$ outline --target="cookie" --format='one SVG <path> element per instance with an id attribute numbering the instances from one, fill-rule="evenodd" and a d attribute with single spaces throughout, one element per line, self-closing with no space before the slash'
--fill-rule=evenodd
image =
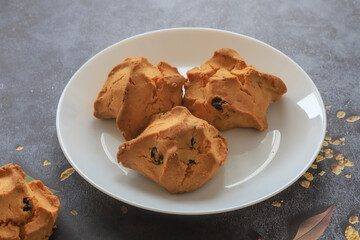
<path id="1" fill-rule="evenodd" d="M 121 162 L 123 166 L 130 168 L 140 173 L 146 177 L 156 182 L 165 188 L 171 193 L 177 193 L 190 192 L 199 188 L 216 175 L 220 168 L 225 162 L 227 155 L 227 143 L 225 139 L 216 128 L 212 126 L 205 121 L 195 117 L 184 107 L 178 106 L 168 112 L 154 115 L 148 127 L 136 138 L 121 145 L 117 156 L 118 162 Z"/>
<path id="2" fill-rule="evenodd" d="M 41 181 L 36 180 L 29 183 L 25 182 L 25 174 L 19 165 L 8 164 L 0 168 L 0 239 L 4 239 L 8 240 L 13 239 L 36 240 L 48 239 L 51 235 L 54 227 L 60 206 L 58 198 L 54 195 L 43 185 Z"/>
<path id="3" fill-rule="evenodd" d="M 164 62 L 160 62 L 156 67 L 149 62 L 146 58 L 140 57 L 128 58 L 114 68 L 109 74 L 107 79 L 94 103 L 94 116 L 98 118 L 105 119 L 116 118 L 117 126 L 122 132 L 125 139 L 129 140 L 139 135 L 149 122 L 153 114 L 167 111 L 174 107 L 182 104 L 182 87 L 185 81 L 184 77 L 180 75 L 176 68 Z"/>
<path id="4" fill-rule="evenodd" d="M 184 106 L 188 108 L 193 115 L 197 117 L 205 120 L 220 130 L 225 130 L 237 127 L 251 128 L 255 128 L 262 131 L 268 128 L 266 111 L 271 101 L 277 101 L 287 90 L 286 86 L 280 78 L 267 73 L 263 73 L 259 71 L 252 66 L 248 66 L 235 50 L 225 48 L 215 51 L 214 56 L 201 65 L 200 68 L 196 67 L 187 72 L 188 80 L 185 84 Z"/>

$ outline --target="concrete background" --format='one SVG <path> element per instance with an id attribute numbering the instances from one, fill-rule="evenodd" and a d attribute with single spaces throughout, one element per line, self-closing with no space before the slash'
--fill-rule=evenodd
<path id="1" fill-rule="evenodd" d="M 331 0 L 313 1 L 213 1 L 194 0 L 190 1 L 110 1 L 41 1 L 37 0 L 17 1 L 0 0 L 0 165 L 12 162 L 20 165 L 29 175 L 41 180 L 48 186 L 59 191 L 58 195 L 62 205 L 57 222 L 59 227 L 51 239 L 246 239 L 257 239 L 257 233 L 265 239 L 290 239 L 295 235 L 297 227 L 302 220 L 322 211 L 335 202 L 336 206 L 331 222 L 321 239 L 343 239 L 349 216 L 360 215 L 360 150 L 359 145 L 360 122 L 349 123 L 336 117 L 336 111 L 344 110 L 348 116 L 360 114 L 360 1 Z M 309 189 L 302 188 L 298 182 L 274 197 L 251 207 L 227 213 L 204 216 L 175 216 L 150 212 L 127 205 L 100 192 L 75 173 L 65 181 L 60 182 L 60 173 L 70 167 L 61 150 L 56 135 L 55 120 L 58 101 L 65 86 L 77 69 L 92 56 L 108 46 L 131 36 L 149 31 L 174 27 L 207 27 L 227 30 L 247 35 L 265 42 L 280 50 L 294 60 L 308 73 L 318 88 L 326 105 L 332 105 L 327 111 L 328 123 L 328 134 L 334 138 L 345 137 L 345 145 L 331 147 L 336 152 L 341 153 L 354 162 L 355 166 L 346 168 L 338 177 L 331 172 L 330 164 L 335 160 L 322 161 L 318 165 L 318 169 L 309 171 L 315 174 L 321 170 L 327 172 L 323 177 L 315 176 Z M 272 201 L 285 201 L 280 208 L 272 206 Z M 41 166 L 45 158 L 51 162 L 50 166 Z M 21 152 L 14 149 L 19 146 L 25 147 Z M 69 212 L 74 209 L 79 213 L 75 216 Z M 354 228 L 360 231 L 360 225 L 355 223 Z M 350 179 L 345 178 L 345 174 L 352 174 Z"/>

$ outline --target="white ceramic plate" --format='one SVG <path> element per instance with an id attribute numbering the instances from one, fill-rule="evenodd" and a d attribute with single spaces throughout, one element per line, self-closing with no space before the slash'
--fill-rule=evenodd
<path id="1" fill-rule="evenodd" d="M 132 205 L 154 211 L 175 214 L 208 214 L 229 211 L 249 206 L 264 200 L 278 193 L 296 181 L 310 166 L 320 149 L 325 134 L 326 122 L 325 110 L 320 94 L 309 76 L 293 61 L 281 52 L 266 44 L 247 36 L 225 31 L 210 29 L 187 28 L 162 30 L 139 35 L 122 41 L 105 49 L 86 62 L 74 75 L 64 89 L 58 105 L 56 124 L 59 141 L 66 158 L 81 176 L 98 189 L 115 198 Z M 93 103 L 109 72 L 113 67 L 128 57 L 145 56 L 155 65 L 162 60 L 176 66 L 183 75 L 191 68 L 199 65 L 212 56 L 214 51 L 224 47 L 235 49 L 247 63 L 254 66 L 261 71 L 273 74 L 282 78 L 289 90 L 278 102 L 271 104 L 267 112 L 268 116 L 269 128 L 263 132 L 251 129 L 235 129 L 222 132 L 228 140 L 228 157 L 224 166 L 214 178 L 199 189 L 191 193 L 176 195 L 169 194 L 165 189 L 132 170 L 121 167 L 114 163 L 118 147 L 124 140 L 114 120 L 100 120 L 93 117 Z"/>

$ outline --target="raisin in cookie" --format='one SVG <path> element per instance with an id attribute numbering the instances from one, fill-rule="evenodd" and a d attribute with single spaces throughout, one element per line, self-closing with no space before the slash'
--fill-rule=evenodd
<path id="1" fill-rule="evenodd" d="M 175 68 L 164 62 L 160 62 L 156 67 L 149 62 L 146 58 L 140 57 L 128 58 L 118 65 L 111 71 L 94 104 L 94 116 L 103 119 L 116 118 L 117 126 L 122 132 L 125 139 L 129 140 L 139 135 L 149 122 L 153 114 L 167 111 L 174 107 L 182 104 L 182 89 L 185 79 Z"/>
<path id="2" fill-rule="evenodd" d="M 195 116 L 205 120 L 220 130 L 224 130 L 238 127 L 255 128 L 262 131 L 268 128 L 266 111 L 271 101 L 276 101 L 288 90 L 281 79 L 270 74 L 260 72 L 252 66 L 247 66 L 245 62 L 235 50 L 224 48 L 215 51 L 214 56 L 201 65 L 200 68 L 196 67 L 187 72 L 188 80 L 185 84 L 185 89 L 184 104 L 190 111 Z"/>
<path id="3" fill-rule="evenodd" d="M 121 145 L 117 156 L 118 160 L 124 166 L 139 172 L 146 177 L 158 183 L 172 193 L 192 192 L 214 177 L 226 160 L 227 154 L 227 143 L 224 137 L 220 134 L 218 130 L 205 121 L 195 117 L 184 107 L 179 106 L 174 108 L 170 112 L 155 115 L 147 128 L 136 138 Z"/>
<path id="4" fill-rule="evenodd" d="M 43 185 L 41 181 L 33 181 L 28 184 L 25 180 L 25 174 L 19 165 L 8 164 L 0 168 L 0 239 L 4 239 L 8 240 L 13 239 L 36 240 L 44 240 L 49 238 L 53 230 L 60 206 L 58 198 L 54 195 Z"/>

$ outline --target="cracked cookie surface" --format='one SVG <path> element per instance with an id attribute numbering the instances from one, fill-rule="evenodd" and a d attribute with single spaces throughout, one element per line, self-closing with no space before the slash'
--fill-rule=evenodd
<path id="1" fill-rule="evenodd" d="M 19 165 L 8 164 L 0 168 L 0 239 L 9 240 L 17 239 L 30 240 L 38 240 L 47 239 L 51 236 L 53 227 L 56 221 L 60 205 L 58 198 L 54 195 L 43 185 L 41 181 L 36 180 L 29 183 L 25 182 L 25 174 Z"/>
<path id="2" fill-rule="evenodd" d="M 201 119 L 194 117 L 185 107 L 177 106 L 168 112 L 154 115 L 148 127 L 136 138 L 121 145 L 117 156 L 118 160 L 124 166 L 139 172 L 146 177 L 156 182 L 167 189 L 171 193 L 177 193 L 190 192 L 199 188 L 216 175 L 219 170 L 226 160 L 227 154 L 227 142 L 217 129 Z"/>
<path id="3" fill-rule="evenodd" d="M 94 116 L 98 118 L 105 119 L 116 118 L 117 126 L 122 132 L 125 139 L 129 140 L 139 135 L 149 122 L 153 114 L 167 111 L 174 107 L 182 104 L 182 87 L 185 81 L 184 77 L 180 75 L 176 68 L 165 62 L 161 62 L 156 66 L 152 65 L 146 58 L 139 57 L 128 58 L 112 69 L 97 98 L 94 104 Z"/>
<path id="4" fill-rule="evenodd" d="M 188 108 L 193 115 L 205 120 L 220 130 L 225 130 L 237 127 L 254 128 L 262 131 L 268 128 L 266 111 L 271 101 L 276 101 L 288 90 L 281 79 L 270 74 L 260 72 L 252 66 L 248 66 L 235 50 L 224 48 L 215 51 L 214 56 L 201 65 L 200 68 L 196 67 L 187 72 L 188 80 L 185 84 L 184 106 Z"/>

